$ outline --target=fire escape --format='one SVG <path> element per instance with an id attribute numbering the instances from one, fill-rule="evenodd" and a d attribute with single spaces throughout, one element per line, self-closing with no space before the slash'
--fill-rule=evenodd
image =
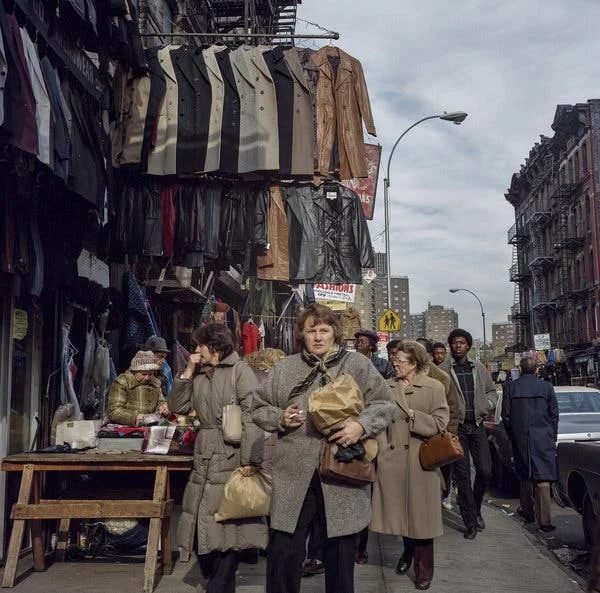
<path id="1" fill-rule="evenodd" d="M 507 233 L 508 243 L 513 246 L 512 255 L 512 264 L 509 270 L 509 280 L 515 283 L 514 290 L 514 303 L 511 310 L 511 318 L 515 324 L 515 347 L 517 351 L 523 350 L 526 344 L 527 328 L 527 323 L 529 316 L 526 303 L 522 303 L 520 293 L 520 285 L 530 281 L 531 277 L 531 273 L 528 267 L 524 262 L 524 246 L 529 239 L 529 232 L 527 226 L 523 224 L 519 225 L 515 222 L 510 228 Z"/>

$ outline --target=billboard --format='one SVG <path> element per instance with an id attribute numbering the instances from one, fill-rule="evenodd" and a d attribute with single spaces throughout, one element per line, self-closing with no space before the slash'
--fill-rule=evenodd
<path id="1" fill-rule="evenodd" d="M 368 178 L 357 178 L 341 181 L 342 184 L 352 190 L 359 196 L 366 220 L 372 220 L 373 218 L 381 154 L 381 145 L 365 144 L 365 156 L 367 163 Z"/>

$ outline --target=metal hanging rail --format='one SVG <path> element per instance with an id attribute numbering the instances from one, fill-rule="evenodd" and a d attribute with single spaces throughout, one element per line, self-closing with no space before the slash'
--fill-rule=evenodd
<path id="1" fill-rule="evenodd" d="M 307 34 L 296 34 L 286 35 L 263 33 L 197 33 L 181 32 L 179 33 L 141 33 L 140 37 L 206 37 L 225 38 L 229 37 L 234 38 L 259 38 L 282 39 L 328 39 L 339 40 L 340 34 L 336 32 L 329 34 L 317 34 L 313 35 Z"/>

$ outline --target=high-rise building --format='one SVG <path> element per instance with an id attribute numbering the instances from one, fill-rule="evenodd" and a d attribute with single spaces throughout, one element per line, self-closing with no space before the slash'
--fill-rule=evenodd
<path id="1" fill-rule="evenodd" d="M 410 321 L 409 323 L 408 334 L 409 332 L 408 339 L 415 340 L 420 337 L 424 337 L 426 334 L 426 330 L 425 313 L 420 313 L 418 314 L 411 314 L 409 317 Z"/>
<path id="2" fill-rule="evenodd" d="M 515 342 L 515 326 L 514 322 L 510 321 L 509 322 L 497 323 L 492 323 L 492 347 L 494 351 L 499 353 L 504 351 L 505 348 L 514 346 Z"/>
<path id="3" fill-rule="evenodd" d="M 446 342 L 448 336 L 451 331 L 458 327 L 458 313 L 453 309 L 448 309 L 441 305 L 433 305 L 429 302 L 428 309 L 424 312 L 425 320 L 425 332 L 424 336 L 430 339 L 434 342 Z"/>

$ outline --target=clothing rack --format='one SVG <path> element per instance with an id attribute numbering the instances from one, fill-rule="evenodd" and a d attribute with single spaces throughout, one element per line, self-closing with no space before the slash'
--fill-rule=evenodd
<path id="1" fill-rule="evenodd" d="M 140 37 L 206 37 L 223 38 L 227 37 L 236 38 L 259 38 L 282 39 L 329 39 L 338 40 L 340 36 L 339 32 L 334 32 L 327 34 L 294 34 L 286 35 L 263 33 L 207 33 L 173 32 L 171 33 L 141 33 Z"/>

